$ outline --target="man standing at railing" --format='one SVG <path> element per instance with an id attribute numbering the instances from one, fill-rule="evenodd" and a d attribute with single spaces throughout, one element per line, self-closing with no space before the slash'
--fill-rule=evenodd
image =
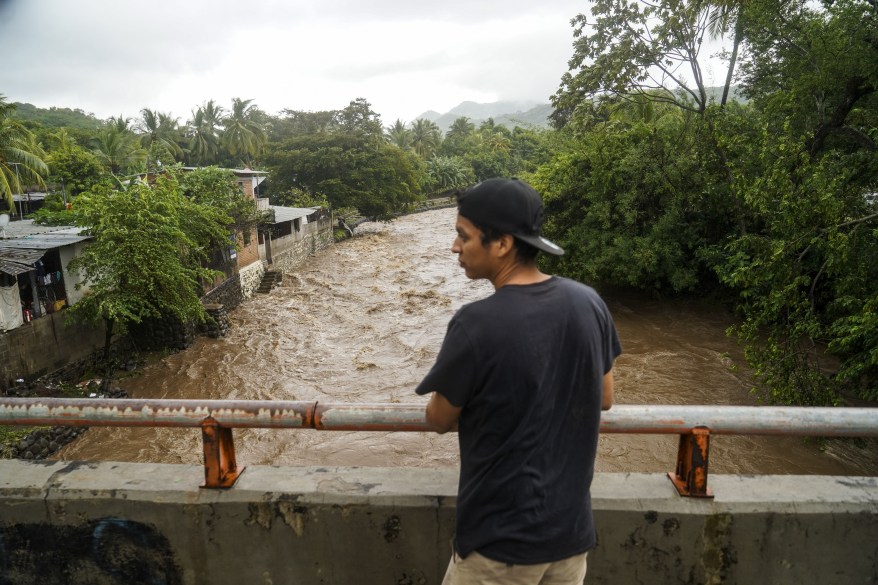
<path id="1" fill-rule="evenodd" d="M 469 279 L 490 279 L 496 293 L 460 309 L 451 320 L 435 365 L 417 388 L 417 394 L 433 393 L 426 409 L 426 420 L 439 434 L 458 428 L 461 462 L 454 550 L 443 584 L 581 584 L 586 574 L 586 553 L 596 545 L 589 490 L 593 474 L 601 410 L 610 408 L 613 401 L 613 362 L 622 350 L 608 309 L 594 290 L 574 281 L 541 273 L 535 261 L 539 251 L 561 256 L 564 250 L 540 236 L 544 209 L 539 195 L 531 186 L 517 179 L 489 179 L 469 189 L 458 198 L 457 236 L 452 247 Z"/>

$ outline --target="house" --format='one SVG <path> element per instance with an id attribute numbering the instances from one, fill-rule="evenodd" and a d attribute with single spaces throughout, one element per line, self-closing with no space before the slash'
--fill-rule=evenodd
<path id="1" fill-rule="evenodd" d="M 299 265 L 309 256 L 333 243 L 333 235 L 331 213 L 324 207 L 293 208 L 280 206 L 269 206 L 271 221 L 264 222 L 259 231 L 259 252 L 261 260 L 280 271 L 290 271 Z"/>
<path id="2" fill-rule="evenodd" d="M 257 229 L 255 226 L 244 233 L 237 234 L 236 250 L 231 251 L 233 259 L 235 260 L 242 297 L 247 298 L 253 295 L 259 285 L 264 274 L 265 270 L 260 258 Z M 243 169 L 232 169 L 238 183 L 241 187 L 246 198 L 256 201 L 258 209 L 266 210 L 268 203 L 267 199 L 260 200 L 258 196 L 258 187 L 267 177 L 268 173 L 264 171 L 255 171 L 248 168 Z"/>
<path id="3" fill-rule="evenodd" d="M 84 290 L 76 290 L 76 285 L 83 281 L 80 276 L 67 270 L 67 266 L 72 258 L 79 254 L 90 236 L 81 235 L 79 227 L 37 225 L 31 220 L 23 220 L 4 224 L 0 230 L 0 330 L 5 331 L 16 328 L 26 322 L 57 311 L 78 301 L 84 294 Z M 0 214 L 0 224 L 4 223 L 4 218 Z"/>

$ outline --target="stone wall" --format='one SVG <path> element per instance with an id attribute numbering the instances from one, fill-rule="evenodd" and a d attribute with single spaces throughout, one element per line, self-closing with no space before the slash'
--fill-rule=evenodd
<path id="1" fill-rule="evenodd" d="M 236 275 L 227 279 L 202 297 L 203 304 L 220 304 L 224 306 L 230 311 L 237 307 L 244 299 L 241 288 L 240 277 Z"/>
<path id="2" fill-rule="evenodd" d="M 164 349 L 181 350 L 190 347 L 195 340 L 198 329 L 193 324 L 185 323 L 174 315 L 169 314 L 162 318 L 152 319 L 145 319 L 138 323 L 129 324 L 129 334 L 136 348 L 143 351 L 155 351 Z"/>
<path id="3" fill-rule="evenodd" d="M 242 299 L 247 299 L 251 297 L 258 288 L 266 269 L 261 262 L 256 262 L 239 270 L 239 279 Z"/>
<path id="4" fill-rule="evenodd" d="M 230 490 L 199 489 L 204 477 L 201 466 L 120 463 L 34 462 L 0 460 L 0 557 L 7 569 L 7 583 L 125 584 L 136 583 L 214 584 L 266 583 L 388 585 L 438 585 L 449 560 L 458 475 L 454 470 L 249 466 Z M 821 585 L 875 584 L 878 576 L 878 478 L 807 476 L 711 476 L 715 499 L 680 498 L 666 476 L 655 474 L 596 474 L 592 492 L 598 543 L 590 554 L 586 585 L 717 585 L 722 584 Z"/>

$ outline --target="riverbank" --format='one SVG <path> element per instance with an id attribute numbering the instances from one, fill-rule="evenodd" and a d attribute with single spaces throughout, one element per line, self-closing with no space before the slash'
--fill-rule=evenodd
<path id="1" fill-rule="evenodd" d="M 391 222 L 362 224 L 355 237 L 321 252 L 268 294 L 252 297 L 229 315 L 233 326 L 225 339 L 200 339 L 188 350 L 173 354 L 121 382 L 133 398 L 277 400 L 315 400 L 325 402 L 413 402 L 420 399 L 411 392 L 431 365 L 451 315 L 459 306 L 490 294 L 490 285 L 467 280 L 448 248 L 455 217 L 453 208 L 426 213 L 414 213 Z M 639 293 L 603 290 L 619 329 L 625 352 L 617 363 L 617 400 L 623 404 L 757 404 L 738 344 L 724 333 L 735 317 L 708 300 L 654 298 Z M 241 459 L 255 465 L 390 465 L 422 467 L 454 467 L 457 463 L 456 438 L 404 433 L 389 437 L 382 433 L 279 433 L 268 430 L 248 430 L 235 434 Z M 847 475 L 878 475 L 878 457 L 862 451 L 794 437 L 717 437 L 712 445 L 711 472 L 721 473 Z M 171 429 L 94 429 L 57 456 L 66 459 L 198 463 L 201 453 Z M 676 437 L 602 436 L 598 471 L 655 472 L 671 470 L 676 456 Z"/>

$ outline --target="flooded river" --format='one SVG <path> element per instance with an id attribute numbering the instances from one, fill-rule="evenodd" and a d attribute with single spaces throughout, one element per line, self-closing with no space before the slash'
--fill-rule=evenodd
<path id="1" fill-rule="evenodd" d="M 358 228 L 356 236 L 316 255 L 268 294 L 256 295 L 231 313 L 232 330 L 224 339 L 199 338 L 191 348 L 164 359 L 117 383 L 134 398 L 319 400 L 329 402 L 389 402 L 426 404 L 426 398 L 416 396 L 412 390 L 429 369 L 440 346 L 448 320 L 458 307 L 492 293 L 489 283 L 468 281 L 450 251 L 456 210 L 444 209 L 403 217 L 388 224 L 366 224 Z M 746 373 L 735 366 L 741 363 L 738 346 L 723 334 L 732 319 L 715 307 L 692 302 L 647 300 L 639 297 L 604 294 L 618 327 L 624 350 L 616 365 L 616 403 L 635 404 L 753 404 Z M 445 467 L 457 465 L 456 434 L 333 432 L 301 430 L 235 429 L 235 441 L 239 464 Z M 710 466 L 714 473 L 769 473 L 878 475 L 878 463 L 851 445 L 835 443 L 824 445 L 798 438 L 718 436 L 712 439 Z M 60 459 L 133 461 L 201 464 L 201 431 L 197 429 L 94 428 L 55 456 Z M 657 435 L 605 435 L 600 438 L 598 471 L 667 471 L 673 469 L 678 437 Z"/>

